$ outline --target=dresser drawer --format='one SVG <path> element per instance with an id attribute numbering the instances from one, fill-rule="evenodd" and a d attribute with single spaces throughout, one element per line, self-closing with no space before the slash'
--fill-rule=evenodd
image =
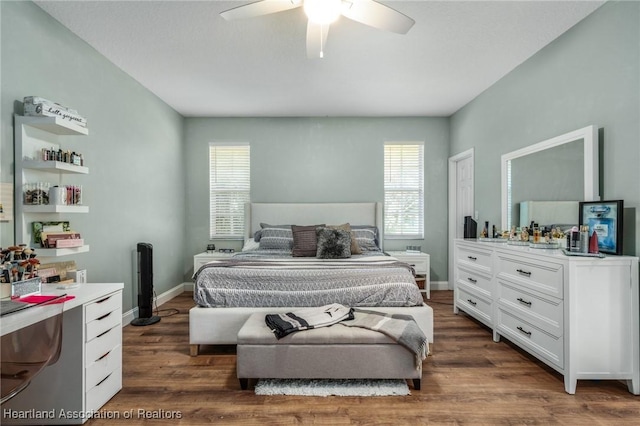
<path id="1" fill-rule="evenodd" d="M 497 329 L 498 333 L 513 341 L 527 351 L 532 352 L 536 355 L 545 359 L 561 369 L 564 368 L 563 347 L 564 342 L 563 337 L 554 336 L 544 331 L 511 313 L 499 306 L 497 312 Z"/>
<path id="2" fill-rule="evenodd" d="M 122 347 L 118 345 L 112 348 L 111 350 L 95 361 L 86 365 L 85 384 L 86 389 L 91 389 L 106 378 L 114 371 L 122 366 Z"/>
<path id="3" fill-rule="evenodd" d="M 90 303 L 85 306 L 86 323 L 103 316 L 108 313 L 111 312 L 117 308 L 121 308 L 122 304 L 121 299 L 121 293 L 114 293 L 95 302 Z"/>
<path id="4" fill-rule="evenodd" d="M 116 326 L 121 326 L 122 318 L 121 309 L 118 308 L 86 323 L 86 341 L 89 342 L 95 338 L 108 331 Z"/>
<path id="5" fill-rule="evenodd" d="M 101 407 L 119 391 L 122 387 L 122 368 L 118 368 L 112 372 L 100 382 L 86 392 L 85 398 L 86 406 L 86 411 L 96 411 Z"/>
<path id="6" fill-rule="evenodd" d="M 85 365 L 89 365 L 96 361 L 117 346 L 122 344 L 122 333 L 121 326 L 118 324 L 102 334 L 101 334 L 86 344 L 85 357 Z"/>
<path id="7" fill-rule="evenodd" d="M 491 327 L 493 312 L 491 298 L 482 297 L 477 295 L 465 285 L 463 283 L 457 287 L 457 297 L 456 304 L 458 307 L 472 316 L 480 320 Z"/>
<path id="8" fill-rule="evenodd" d="M 491 276 L 493 269 L 492 254 L 491 250 L 485 250 L 480 247 L 473 247 L 458 245 L 457 247 L 456 258 L 458 265 L 463 265 L 469 268 L 473 268 L 486 274 Z"/>
<path id="9" fill-rule="evenodd" d="M 539 262 L 535 259 L 522 256 L 518 257 L 513 257 L 499 252 L 498 257 L 498 277 L 509 280 L 524 286 L 561 299 L 563 298 L 563 265 L 550 262 Z"/>
<path id="10" fill-rule="evenodd" d="M 563 336 L 563 303 L 561 299 L 545 296 L 538 295 L 525 291 L 518 287 L 499 281 L 498 292 L 499 304 L 509 310 L 513 311 L 517 316 L 521 316 L 531 323 L 555 336 Z"/>
<path id="11" fill-rule="evenodd" d="M 491 297 L 492 291 L 492 280 L 483 275 L 477 273 L 471 268 L 468 269 L 463 267 L 459 267 L 457 272 L 458 283 L 466 284 L 478 289 L 480 291 L 486 293 L 487 297 Z"/>

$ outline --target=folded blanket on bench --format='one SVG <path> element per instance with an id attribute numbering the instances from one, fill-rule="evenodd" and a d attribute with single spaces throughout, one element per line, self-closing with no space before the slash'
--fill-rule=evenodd
<path id="1" fill-rule="evenodd" d="M 422 330 L 417 324 L 411 315 L 397 314 L 391 314 L 375 311 L 353 308 L 353 319 L 343 320 L 339 324 L 344 326 L 357 327 L 378 331 L 389 337 L 416 355 L 416 368 L 420 368 L 422 361 L 426 358 L 428 351 L 428 341 Z"/>
<path id="2" fill-rule="evenodd" d="M 265 321 L 267 325 L 274 333 L 278 339 L 297 331 L 329 326 L 343 320 L 353 316 L 351 309 L 340 304 L 334 304 L 317 307 L 304 308 L 296 311 L 278 314 L 266 314 Z"/>

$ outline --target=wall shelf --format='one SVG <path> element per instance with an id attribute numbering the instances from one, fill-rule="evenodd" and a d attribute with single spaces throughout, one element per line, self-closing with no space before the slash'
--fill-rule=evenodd
<path id="1" fill-rule="evenodd" d="M 23 211 L 26 213 L 89 213 L 89 206 L 81 205 L 23 205 Z"/>
<path id="2" fill-rule="evenodd" d="M 14 126 L 15 184 L 14 200 L 15 212 L 15 244 L 22 244 L 35 245 L 31 221 L 37 221 L 50 220 L 61 221 L 60 214 L 66 214 L 89 213 L 89 207 L 85 205 L 67 205 L 45 204 L 41 205 L 23 204 L 23 190 L 26 184 L 33 182 L 46 182 L 57 181 L 53 185 L 64 185 L 69 176 L 78 175 L 87 175 L 89 171 L 88 167 L 76 165 L 58 161 L 42 161 L 41 156 L 42 148 L 60 150 L 60 141 L 69 136 L 83 136 L 88 135 L 88 129 L 60 117 L 15 116 Z M 38 257 L 53 257 L 68 256 L 89 252 L 89 244 L 78 247 L 51 249 L 36 247 Z"/>
<path id="3" fill-rule="evenodd" d="M 88 135 L 88 128 L 80 126 L 60 117 L 48 117 L 26 116 L 16 117 L 16 126 L 18 122 L 19 117 L 20 124 L 40 129 L 56 135 Z"/>
<path id="4" fill-rule="evenodd" d="M 83 245 L 85 246 L 66 248 L 37 248 L 36 251 L 39 257 L 57 257 L 64 256 L 73 255 L 86 252 L 89 252 L 89 245 Z"/>
<path id="5" fill-rule="evenodd" d="M 28 160 L 24 160 L 22 164 L 23 169 L 37 170 L 54 173 L 67 173 L 88 174 L 90 169 L 84 166 L 80 166 L 58 161 L 48 161 Z"/>

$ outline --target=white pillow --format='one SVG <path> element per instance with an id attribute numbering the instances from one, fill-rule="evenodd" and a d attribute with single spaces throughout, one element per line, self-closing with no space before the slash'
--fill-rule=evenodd
<path id="1" fill-rule="evenodd" d="M 255 241 L 254 238 L 246 238 L 245 241 L 244 245 L 242 249 L 243 252 L 246 251 L 258 249 L 260 245 L 260 243 Z"/>

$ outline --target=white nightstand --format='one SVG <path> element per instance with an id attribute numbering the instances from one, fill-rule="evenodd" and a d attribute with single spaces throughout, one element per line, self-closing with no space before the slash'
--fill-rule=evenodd
<path id="1" fill-rule="evenodd" d="M 401 261 L 409 264 L 414 267 L 416 274 L 416 283 L 422 292 L 426 293 L 427 299 L 430 299 L 430 255 L 425 253 L 418 253 L 402 251 L 386 251 L 389 255 L 396 258 Z M 424 289 L 421 285 L 421 282 L 424 282 Z"/>
<path id="2" fill-rule="evenodd" d="M 213 251 L 211 252 L 204 252 L 194 255 L 193 261 L 194 269 L 194 273 L 198 271 L 201 266 L 213 260 L 219 259 L 228 258 L 234 255 L 236 253 L 229 253 L 223 252 Z"/>

